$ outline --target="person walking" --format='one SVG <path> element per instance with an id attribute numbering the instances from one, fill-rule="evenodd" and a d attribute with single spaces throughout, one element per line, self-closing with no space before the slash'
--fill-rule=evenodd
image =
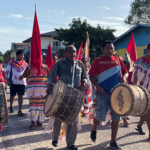
<path id="1" fill-rule="evenodd" d="M 7 85 L 10 86 L 10 113 L 13 113 L 14 111 L 13 103 L 16 95 L 18 92 L 18 100 L 19 108 L 18 115 L 20 116 L 24 116 L 24 114 L 22 112 L 23 96 L 25 94 L 25 90 L 26 80 L 25 78 L 21 80 L 19 80 L 19 77 L 23 74 L 25 70 L 28 65 L 24 60 L 23 62 L 24 55 L 23 51 L 19 50 L 16 53 L 16 58 L 11 60 L 12 61 L 9 61 L 6 69 Z"/>

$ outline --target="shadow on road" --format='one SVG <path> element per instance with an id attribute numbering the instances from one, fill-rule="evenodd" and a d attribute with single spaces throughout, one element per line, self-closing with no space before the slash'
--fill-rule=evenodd
<path id="1" fill-rule="evenodd" d="M 35 150 L 55 150 L 52 148 L 35 148 L 37 149 L 32 149 Z"/>

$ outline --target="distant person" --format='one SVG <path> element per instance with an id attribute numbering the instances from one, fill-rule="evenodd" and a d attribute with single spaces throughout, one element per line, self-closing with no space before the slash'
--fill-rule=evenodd
<path id="1" fill-rule="evenodd" d="M 65 54 L 63 54 L 61 58 L 62 59 L 66 58 L 65 57 Z"/>
<path id="2" fill-rule="evenodd" d="M 59 52 L 55 52 L 55 54 L 58 58 L 59 60 L 60 58 L 60 53 Z"/>
<path id="3" fill-rule="evenodd" d="M 21 80 L 19 80 L 20 75 L 21 76 L 28 65 L 25 61 L 23 61 L 24 56 L 23 51 L 19 50 L 16 53 L 16 59 L 11 59 L 13 60 L 9 61 L 6 69 L 7 83 L 9 87 L 10 85 L 10 113 L 13 113 L 14 111 L 13 105 L 14 99 L 17 93 L 18 95 L 18 100 L 19 108 L 18 115 L 20 116 L 24 116 L 24 114 L 22 112 L 23 96 L 25 94 L 25 90 L 26 80 L 25 78 Z"/>
<path id="4" fill-rule="evenodd" d="M 42 63 L 45 64 L 46 60 L 46 55 L 43 55 L 42 59 Z"/>

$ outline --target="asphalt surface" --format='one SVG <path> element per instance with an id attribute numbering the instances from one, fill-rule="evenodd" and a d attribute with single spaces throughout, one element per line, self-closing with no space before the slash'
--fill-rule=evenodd
<path id="1" fill-rule="evenodd" d="M 36 126 L 34 130 L 29 130 L 30 122 L 26 115 L 28 111 L 29 104 L 29 100 L 28 100 L 25 95 L 23 105 L 23 111 L 25 114 L 25 116 L 21 117 L 17 115 L 18 111 L 18 103 L 17 96 L 14 103 L 14 106 L 15 112 L 12 114 L 9 113 L 9 122 L 7 125 L 3 125 L 3 130 L 0 134 L 0 150 L 55 150 L 67 150 L 65 140 L 61 141 L 59 141 L 58 146 L 59 147 L 55 148 L 51 145 L 52 140 L 51 135 L 50 133 L 43 134 L 43 131 L 47 124 L 49 119 L 48 118 L 43 122 L 44 126 L 44 127 L 41 128 Z M 78 134 L 75 145 L 81 150 L 112 150 L 109 146 L 111 134 L 110 126 L 110 122 L 108 123 L 104 126 L 100 126 L 98 127 L 97 136 L 97 142 L 93 143 L 90 138 L 90 132 L 92 125 L 89 123 L 87 118 L 83 118 L 82 121 L 82 130 L 79 131 Z M 119 145 L 124 149 L 122 150 L 149 150 L 150 148 L 150 141 L 148 138 L 148 130 L 146 124 L 143 125 L 143 128 L 146 133 L 146 135 L 139 135 L 135 130 L 136 126 L 138 122 L 139 118 L 132 117 L 131 119 L 132 125 L 128 127 L 123 126 L 122 122 L 120 123 L 120 127 L 118 132 L 117 141 Z M 7 93 L 8 105 L 9 106 L 9 90 Z"/>

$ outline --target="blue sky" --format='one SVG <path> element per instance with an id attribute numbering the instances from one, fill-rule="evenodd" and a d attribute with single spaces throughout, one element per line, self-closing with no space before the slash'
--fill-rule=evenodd
<path id="1" fill-rule="evenodd" d="M 37 12 L 39 23 L 41 33 L 45 32 L 54 31 L 54 28 L 68 28 L 68 24 L 72 21 L 72 18 L 76 18 L 87 19 L 87 22 L 93 26 L 96 26 L 98 23 L 105 28 L 110 27 L 118 30 L 114 34 L 118 36 L 127 31 L 131 27 L 125 24 L 123 20 L 129 15 L 130 5 L 133 0 L 125 0 L 127 1 L 121 0 L 82 0 L 6 0 L 2 0 L 0 7 L 0 51 L 4 53 L 6 50 L 10 50 L 12 41 L 18 43 L 32 36 L 33 19 L 34 17 L 35 4 L 36 4 Z M 102 8 L 98 4 L 94 3 L 96 2 L 105 7 L 106 9 Z M 118 15 L 115 15 L 106 10 L 107 9 Z M 56 25 L 60 23 L 62 25 Z"/>

